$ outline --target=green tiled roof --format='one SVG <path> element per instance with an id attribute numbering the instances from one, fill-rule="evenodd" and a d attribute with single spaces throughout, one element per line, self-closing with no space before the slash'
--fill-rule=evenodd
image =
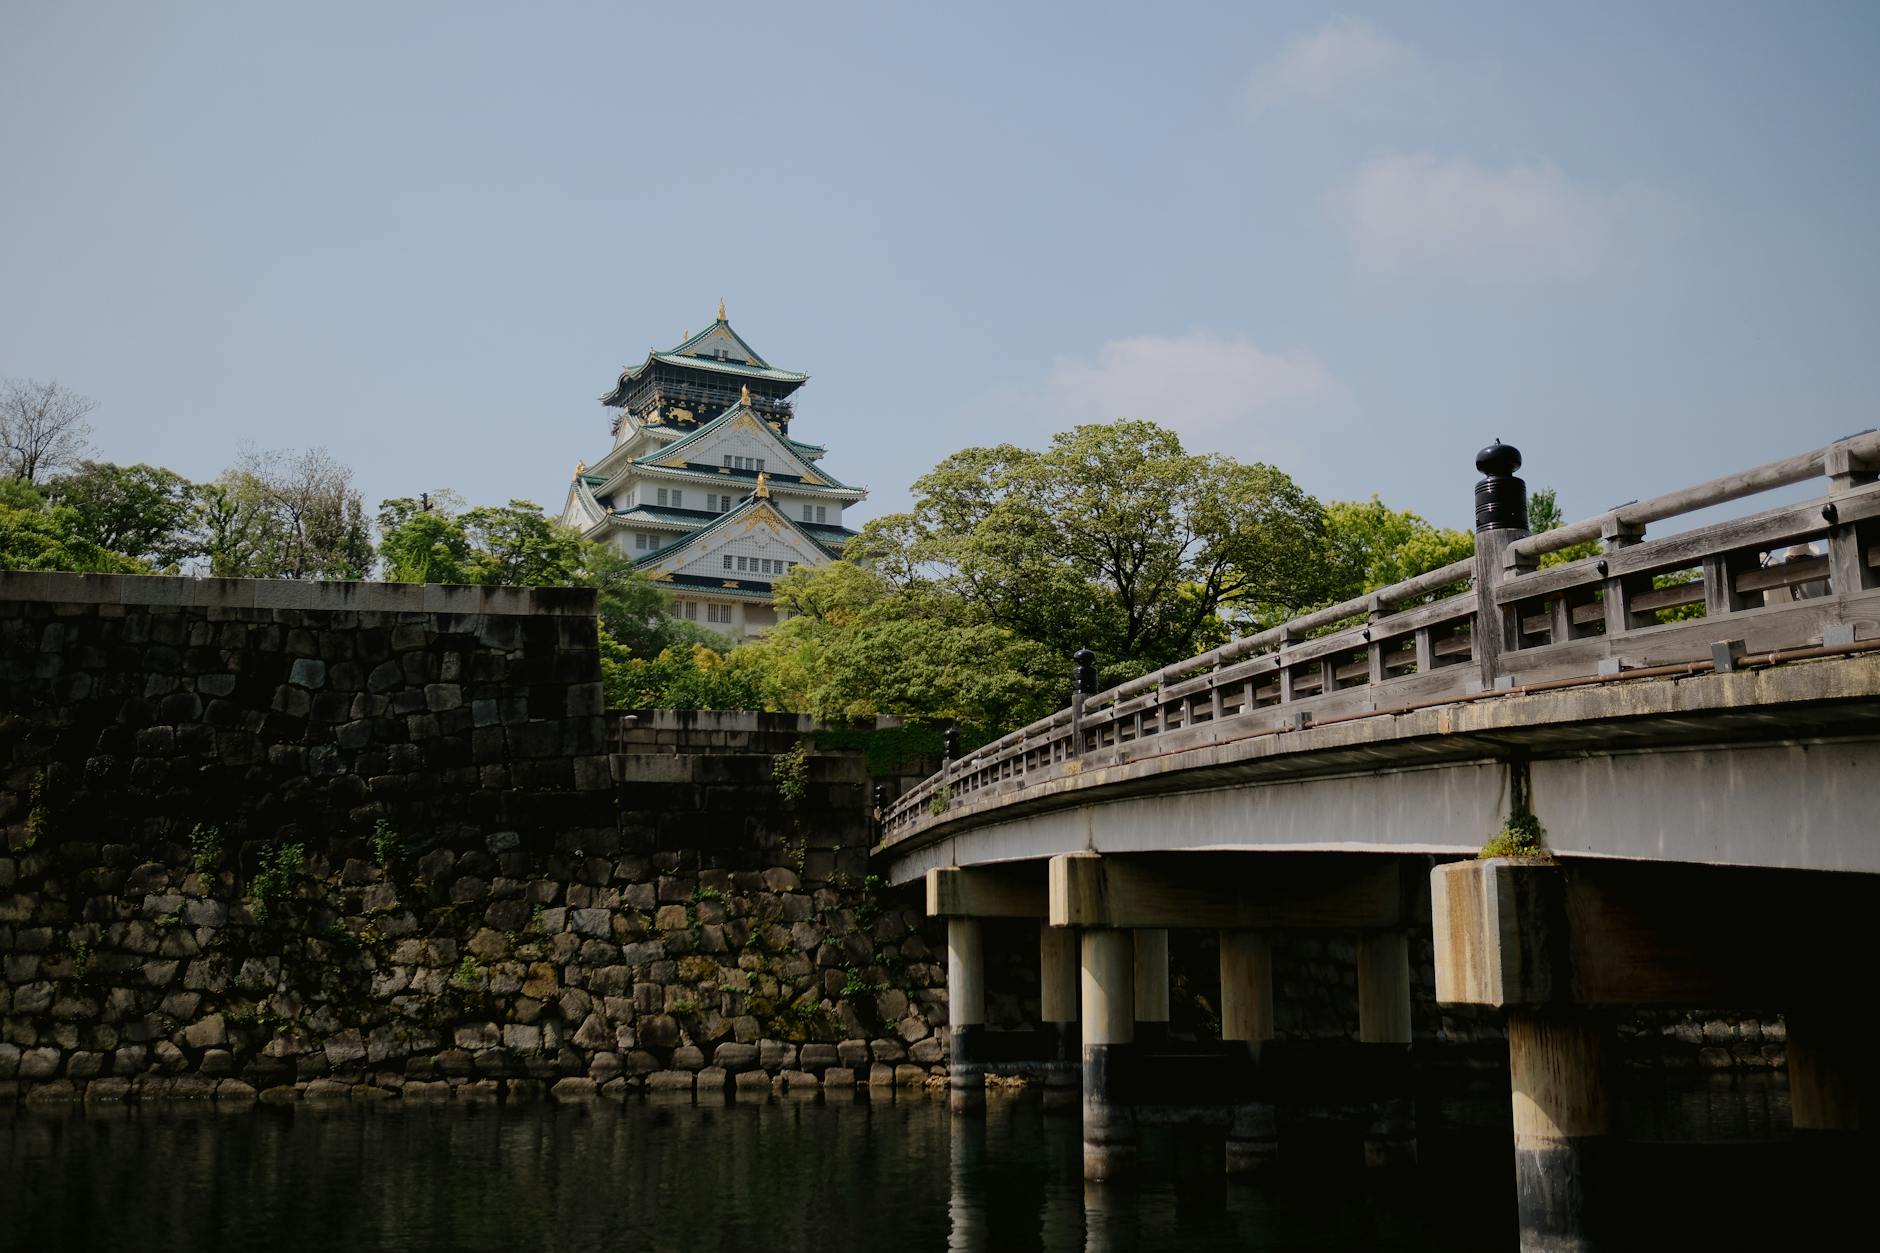
<path id="1" fill-rule="evenodd" d="M 808 374 L 712 358 L 680 355 L 672 353 L 653 353 L 648 357 L 649 362 L 656 360 L 666 364 L 684 367 L 696 367 L 740 376 L 782 382 L 802 382 L 807 380 Z M 645 368 L 645 363 L 638 369 L 628 372 L 636 375 Z"/>
<path id="2" fill-rule="evenodd" d="M 678 355 L 687 354 L 690 350 L 710 337 L 721 327 L 744 351 L 746 360 L 757 367 L 769 368 L 769 364 L 731 327 L 725 318 L 720 317 L 704 330 L 689 338 L 665 355 Z"/>
<path id="3" fill-rule="evenodd" d="M 698 442 L 709 433 L 731 420 L 747 407 L 740 401 L 678 440 L 635 458 L 635 464 L 665 471 L 673 471 L 679 468 L 657 464 Z M 860 491 L 836 480 L 818 466 L 813 472 L 828 482 L 826 487 L 796 483 L 792 486 L 811 492 L 825 491 L 848 492 Z M 794 442 L 779 436 L 765 424 L 759 414 L 752 410 L 753 416 L 767 433 L 795 455 Z M 754 480 L 756 472 L 733 470 L 729 476 L 719 474 L 717 466 L 708 471 L 713 478 L 744 477 Z M 805 457 L 804 468 L 810 468 Z"/>
<path id="4" fill-rule="evenodd" d="M 709 522 L 717 516 L 714 511 L 677 509 L 643 505 L 637 505 L 629 508 L 611 510 L 615 518 L 625 520 L 642 520 L 654 524 L 693 527 Z"/>
<path id="5" fill-rule="evenodd" d="M 635 558 L 635 565 L 645 567 L 701 540 L 753 510 L 760 502 L 756 497 L 744 501 L 737 507 L 704 526 L 676 538 L 671 542 L 643 557 Z M 813 534 L 801 523 L 789 517 L 786 511 L 779 507 L 775 510 L 792 527 L 825 552 L 830 552 L 828 545 Z"/>
<path id="6" fill-rule="evenodd" d="M 676 477 L 699 482 L 737 483 L 747 486 L 754 482 L 755 473 L 732 470 L 722 474 L 719 468 L 703 469 L 664 466 L 649 463 L 637 465 L 637 469 L 653 474 Z M 867 495 L 864 490 L 843 485 L 819 486 L 803 483 L 778 475 L 769 475 L 770 481 L 794 493 L 835 495 L 859 499 Z M 818 471 L 820 477 L 829 477 Z"/>

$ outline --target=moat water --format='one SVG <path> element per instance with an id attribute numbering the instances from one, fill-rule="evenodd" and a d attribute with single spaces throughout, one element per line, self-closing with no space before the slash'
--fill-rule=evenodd
<path id="1" fill-rule="evenodd" d="M 1420 1131 L 1421 1165 L 1401 1172 L 1365 1172 L 1347 1127 L 1293 1126 L 1281 1170 L 1256 1184 L 1224 1180 L 1218 1133 L 1145 1127 L 1140 1178 L 1134 1185 L 1086 1188 L 1081 1179 L 1078 1117 L 1045 1114 L 1034 1099 L 993 1099 L 983 1120 L 952 1119 L 942 1101 L 918 1095 L 836 1102 L 784 1099 L 704 1105 L 647 1098 L 588 1106 L 247 1107 L 242 1109 L 0 1110 L 0 1250 L 425 1251 L 866 1251 L 1269 1250 L 1508 1250 L 1516 1243 L 1504 1093 L 1485 1089 L 1446 1101 Z M 1736 1082 L 1671 1093 L 1637 1106 L 1622 1180 L 1637 1215 L 1637 1248 L 1704 1240 L 1795 1247 L 1792 1151 L 1779 1087 Z"/>

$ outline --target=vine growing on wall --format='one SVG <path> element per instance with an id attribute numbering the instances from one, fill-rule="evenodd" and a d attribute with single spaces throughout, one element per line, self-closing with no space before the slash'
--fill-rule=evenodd
<path id="1" fill-rule="evenodd" d="M 802 801 L 807 792 L 809 747 L 806 742 L 800 741 L 789 749 L 776 755 L 772 762 L 772 779 L 779 796 L 787 803 L 794 805 Z"/>

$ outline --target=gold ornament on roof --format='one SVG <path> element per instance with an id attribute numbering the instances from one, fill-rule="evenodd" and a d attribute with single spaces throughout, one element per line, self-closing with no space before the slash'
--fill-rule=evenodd
<path id="1" fill-rule="evenodd" d="M 748 406 L 751 404 L 751 396 L 748 384 L 741 385 L 741 404 Z"/>
<path id="2" fill-rule="evenodd" d="M 584 460 L 578 460 L 575 471 L 577 475 L 585 474 L 586 469 L 586 465 Z"/>
<path id="3" fill-rule="evenodd" d="M 724 299 L 722 297 L 718 303 L 717 316 L 718 321 L 722 322 L 726 321 L 726 308 Z"/>
<path id="4" fill-rule="evenodd" d="M 753 495 L 758 499 L 769 499 L 770 493 L 766 472 L 760 471 L 757 476 L 756 484 Z"/>

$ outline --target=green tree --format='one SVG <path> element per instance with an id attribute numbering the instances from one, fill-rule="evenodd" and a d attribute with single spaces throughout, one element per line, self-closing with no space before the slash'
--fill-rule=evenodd
<path id="1" fill-rule="evenodd" d="M 198 544 L 213 574 L 220 576 L 304 579 L 361 579 L 370 572 L 375 556 L 362 499 L 351 483 L 351 471 L 320 448 L 298 451 L 244 452 L 237 465 L 197 492 Z"/>
<path id="2" fill-rule="evenodd" d="M 1528 532 L 1536 535 L 1561 527 L 1567 523 L 1558 501 L 1556 489 L 1545 487 L 1534 490 L 1529 497 L 1527 513 Z M 1594 555 L 1600 550 L 1597 541 L 1582 542 L 1542 556 L 1538 564 L 1542 567 L 1551 567 Z"/>
<path id="3" fill-rule="evenodd" d="M 884 713 L 957 720 L 977 725 L 1003 727 L 1031 720 L 1060 705 L 1067 695 L 1068 662 L 1047 647 L 996 624 L 934 613 L 934 598 L 926 588 L 899 588 L 872 568 L 842 560 L 822 567 L 801 567 L 777 581 L 778 608 L 790 616 L 769 634 L 730 653 L 726 666 L 758 676 L 764 707 L 810 712 L 827 719 L 846 719 Z"/>
<path id="4" fill-rule="evenodd" d="M 763 709 L 762 681 L 752 669 L 727 665 L 725 655 L 703 644 L 679 644 L 667 647 L 651 658 L 632 656 L 624 646 L 603 635 L 602 663 L 603 683 L 609 708 Z"/>
<path id="5" fill-rule="evenodd" d="M 475 582 L 470 573 L 470 540 L 459 515 L 462 500 L 447 490 L 382 501 L 377 519 L 380 533 L 379 553 L 388 582 L 464 584 Z"/>
<path id="6" fill-rule="evenodd" d="M 1186 453 L 1173 432 L 1145 420 L 1081 426 L 1056 436 L 1042 453 L 1008 445 L 957 452 L 915 483 L 915 510 L 870 523 L 850 552 L 952 619 L 1004 627 L 1062 657 L 1084 645 L 1096 648 L 1112 674 L 1137 671 L 1188 656 L 1224 637 L 1221 610 L 1238 604 L 1313 604 L 1323 590 L 1323 514 L 1317 503 L 1274 467 Z"/>
<path id="7" fill-rule="evenodd" d="M 146 464 L 124 466 L 85 459 L 69 473 L 48 483 L 45 494 L 54 504 L 68 506 L 77 513 L 77 532 L 99 547 L 134 557 L 158 568 L 174 568 L 197 552 L 197 541 L 191 530 L 194 519 L 195 489 L 189 481 L 171 470 Z"/>
<path id="8" fill-rule="evenodd" d="M 105 549 L 85 534 L 80 514 L 68 506 L 50 504 L 44 496 L 23 479 L 0 479 L 0 569 L 100 573 L 148 573 L 148 565 L 134 558 Z"/>
<path id="9" fill-rule="evenodd" d="M 1326 598 L 1330 603 L 1350 599 L 1468 557 L 1473 551 L 1473 538 L 1468 532 L 1435 526 L 1414 512 L 1392 510 L 1374 495 L 1367 501 L 1334 502 L 1326 506 L 1326 558 L 1331 581 Z"/>

